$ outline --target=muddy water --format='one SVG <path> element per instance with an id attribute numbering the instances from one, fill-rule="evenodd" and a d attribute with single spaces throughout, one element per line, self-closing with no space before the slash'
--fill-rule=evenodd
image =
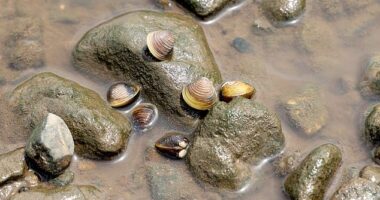
<path id="1" fill-rule="evenodd" d="M 252 83 L 258 89 L 256 100 L 264 103 L 269 109 L 278 113 L 281 119 L 286 141 L 286 149 L 298 149 L 305 154 L 318 145 L 328 142 L 335 143 L 343 149 L 343 164 L 327 196 L 334 192 L 343 169 L 354 166 L 361 167 L 370 162 L 369 148 L 365 146 L 361 137 L 361 122 L 365 108 L 373 102 L 362 98 L 356 88 L 369 56 L 380 50 L 380 1 L 368 0 L 356 3 L 352 0 L 343 0 L 344 8 L 334 10 L 338 13 L 334 16 L 326 15 L 326 10 L 319 5 L 321 1 L 308 1 L 307 10 L 298 23 L 280 28 L 269 27 L 266 31 L 259 31 L 254 28 L 255 22 L 264 26 L 268 25 L 256 2 L 247 0 L 225 10 L 220 15 L 205 21 L 199 20 L 204 28 L 209 43 L 225 80 L 238 79 Z M 107 87 L 112 83 L 99 83 L 75 71 L 71 64 L 71 51 L 76 43 L 87 30 L 104 21 L 128 11 L 145 9 L 188 14 L 171 2 L 172 6 L 162 9 L 152 0 L 114 0 L 110 1 L 96 0 L 0 0 L 0 74 L 5 75 L 8 84 L 0 87 L 0 93 L 3 97 L 18 84 L 32 75 L 42 71 L 51 71 L 81 84 L 96 91 L 104 97 Z M 150 194 L 141 172 L 145 149 L 153 145 L 155 140 L 169 130 L 182 130 L 188 132 L 193 130 L 170 124 L 162 113 L 157 124 L 153 129 L 142 134 L 133 134 L 130 140 L 128 149 L 118 158 L 109 162 L 94 162 L 75 157 L 71 168 L 76 174 L 75 183 L 95 185 L 107 193 L 111 199 L 150 199 Z M 3 51 L 3 46 L 8 30 L 12 28 L 12 19 L 18 15 L 38 17 L 43 20 L 45 59 L 45 67 L 21 72 L 12 70 L 7 67 L 7 59 Z M 313 137 L 306 137 L 291 127 L 278 105 L 281 98 L 295 91 L 306 84 L 314 84 L 320 87 L 329 112 L 329 120 L 325 128 Z M 255 178 L 250 187 L 238 194 L 225 195 L 223 199 L 287 199 L 281 189 L 283 179 L 275 176 L 269 161 L 253 167 Z M 6 134 L 12 128 L 12 122 L 2 123 L 1 152 L 24 144 L 22 140 Z M 251 51 L 247 53 L 240 53 L 230 45 L 235 37 L 242 37 L 250 43 Z M 0 107 L 1 120 L 6 121 L 7 107 Z M 307 34 L 316 33 L 311 36 L 305 35 L 306 30 L 312 30 Z M 311 38 L 305 46 L 304 38 Z M 128 115 L 128 110 L 123 110 L 124 114 Z"/>

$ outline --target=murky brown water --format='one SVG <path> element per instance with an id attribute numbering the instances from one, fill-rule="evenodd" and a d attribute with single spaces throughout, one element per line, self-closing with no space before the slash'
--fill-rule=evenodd
<path id="1" fill-rule="evenodd" d="M 267 33 L 258 34 L 253 25 L 260 20 L 265 20 L 259 10 L 256 2 L 249 0 L 240 3 L 236 6 L 225 10 L 222 14 L 205 22 L 200 21 L 204 28 L 208 41 L 223 75 L 224 80 L 238 79 L 252 83 L 258 90 L 256 100 L 264 103 L 269 109 L 278 113 L 281 119 L 286 140 L 286 149 L 299 149 L 303 153 L 307 153 L 319 144 L 331 142 L 340 146 L 343 151 L 343 164 L 327 196 L 335 191 L 342 169 L 352 166 L 361 167 L 371 162 L 369 156 L 369 148 L 364 145 L 361 138 L 361 122 L 363 113 L 368 105 L 373 103 L 361 97 L 357 89 L 361 74 L 370 55 L 380 50 L 380 2 L 375 0 L 357 1 L 363 3 L 357 3 L 353 0 L 342 0 L 346 6 L 353 2 L 358 8 L 346 7 L 334 17 L 327 17 L 319 5 L 322 0 L 307 1 L 307 10 L 298 24 L 281 28 L 273 28 Z M 0 0 L 0 74 L 7 76 L 7 84 L 0 87 L 0 94 L 4 96 L 23 80 L 41 71 L 51 71 L 81 84 L 96 91 L 104 97 L 109 83 L 97 83 L 76 72 L 71 64 L 71 51 L 76 43 L 85 32 L 100 23 L 128 11 L 145 9 L 163 11 L 151 0 Z M 131 136 L 128 148 L 118 159 L 108 162 L 97 162 L 92 166 L 79 158 L 75 158 L 71 168 L 76 174 L 75 183 L 95 185 L 109 194 L 110 199 L 151 199 L 149 190 L 146 184 L 138 184 L 131 178 L 143 164 L 144 152 L 146 148 L 153 145 L 155 140 L 169 130 L 182 130 L 183 128 L 170 124 L 162 114 L 157 124 L 151 131 Z M 7 67 L 7 59 L 3 51 L 3 46 L 7 31 L 13 27 L 12 19 L 21 13 L 25 16 L 42 17 L 44 30 L 45 67 L 39 69 L 20 72 L 13 71 Z M 329 120 L 325 128 L 315 136 L 309 137 L 304 136 L 291 127 L 278 105 L 281 98 L 310 83 L 320 87 L 329 112 Z M 282 192 L 282 179 L 275 176 L 270 163 L 264 163 L 260 166 L 254 168 L 257 179 L 237 199 L 287 199 Z M 3 123 L 0 131 L 4 136 L 0 141 L 2 152 L 24 144 L 6 133 L 12 127 L 12 123 Z M 231 46 L 232 40 L 237 37 L 245 38 L 251 45 L 253 50 L 248 53 L 240 53 Z M 306 28 L 316 33 L 307 49 L 311 52 L 306 52 L 302 46 L 302 34 Z M 165 11 L 185 13 L 172 2 L 172 6 Z M 6 116 L 7 108 L 3 106 L 0 110 L 1 117 Z M 235 199 L 229 196 L 223 199 Z"/>

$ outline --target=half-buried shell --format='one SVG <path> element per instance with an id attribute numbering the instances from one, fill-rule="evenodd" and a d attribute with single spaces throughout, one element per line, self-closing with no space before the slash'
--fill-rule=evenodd
<path id="1" fill-rule="evenodd" d="M 158 31 L 150 32 L 147 36 L 147 46 L 151 54 L 156 58 L 161 61 L 167 59 L 167 58 L 169 54 L 172 50 L 174 46 L 175 40 L 174 36 L 173 35 L 170 31 L 165 30 L 162 30 Z"/>
<path id="2" fill-rule="evenodd" d="M 181 134 L 174 132 L 170 133 L 169 133 L 157 140 L 155 144 L 155 149 L 156 147 L 157 151 L 166 156 L 172 158 L 180 159 L 185 157 L 186 156 L 190 141 L 186 137 Z"/>
<path id="3" fill-rule="evenodd" d="M 195 109 L 200 110 L 206 110 L 210 109 L 214 105 L 217 100 L 217 95 L 212 81 L 205 77 L 203 77 L 193 82 L 188 85 L 183 89 L 182 94 L 183 99 L 187 104 L 189 106 Z"/>
<path id="4" fill-rule="evenodd" d="M 131 114 L 133 123 L 135 128 L 139 130 L 144 131 L 152 127 L 156 120 L 158 116 L 158 111 L 155 105 L 148 103 L 142 103 L 133 109 Z"/>
<path id="5" fill-rule="evenodd" d="M 250 99 L 255 93 L 255 88 L 249 84 L 244 82 L 238 81 L 230 81 L 224 83 L 221 88 L 221 96 L 222 100 L 228 102 L 232 100 L 234 98 L 240 96 Z"/>
<path id="6" fill-rule="evenodd" d="M 126 106 L 130 104 L 136 100 L 140 93 L 141 88 L 139 85 L 131 83 L 123 82 L 117 82 L 110 87 L 107 94 L 107 99 L 110 105 L 115 108 L 120 107 Z"/>

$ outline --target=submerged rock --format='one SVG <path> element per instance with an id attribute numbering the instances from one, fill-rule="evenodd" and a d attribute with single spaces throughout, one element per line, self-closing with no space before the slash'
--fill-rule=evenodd
<path id="1" fill-rule="evenodd" d="M 237 189 L 243 186 L 249 179 L 251 174 L 250 169 L 250 164 L 257 163 L 266 158 L 273 156 L 282 150 L 284 143 L 284 137 L 282 133 L 281 124 L 277 116 L 268 111 L 264 106 L 251 100 L 241 97 L 237 97 L 228 103 L 222 102 L 217 103 L 203 121 L 196 132 L 193 143 L 188 152 L 188 163 L 193 174 L 200 179 L 214 186 L 231 189 Z"/>
<path id="2" fill-rule="evenodd" d="M 377 104 L 377 105 L 373 107 L 366 119 L 365 122 L 365 132 L 364 130 L 365 137 L 368 142 L 372 144 L 376 144 L 380 143 L 380 104 Z"/>
<path id="3" fill-rule="evenodd" d="M 20 192 L 30 189 L 37 186 L 39 181 L 37 176 L 33 173 L 27 173 L 25 177 L 21 179 L 7 183 L 7 184 L 1 186 L 0 189 L 0 199 L 4 200 L 8 200 L 9 199 L 13 196 Z"/>
<path id="4" fill-rule="evenodd" d="M 250 43 L 243 38 L 239 37 L 235 38 L 232 42 L 232 45 L 238 52 L 242 53 L 246 53 L 251 51 L 251 47 Z"/>
<path id="5" fill-rule="evenodd" d="M 371 58 L 365 70 L 363 79 L 360 84 L 360 91 L 363 96 L 367 96 L 370 97 L 376 95 L 380 95 L 380 55 L 378 55 Z"/>
<path id="6" fill-rule="evenodd" d="M 161 13 L 149 11 L 137 11 L 128 13 L 105 23 L 89 31 L 78 43 L 73 53 L 74 63 L 77 68 L 94 77 L 98 77 L 107 80 L 113 79 L 124 80 L 130 80 L 138 82 L 142 87 L 145 93 L 154 104 L 160 106 L 164 110 L 180 121 L 186 123 L 191 124 L 195 122 L 197 118 L 197 113 L 187 107 L 181 99 L 181 93 L 184 86 L 203 76 L 207 77 L 215 83 L 221 83 L 221 76 L 211 52 L 209 48 L 201 26 L 190 18 L 182 15 L 171 13 Z M 174 48 L 172 52 L 171 57 L 164 61 L 160 61 L 156 60 L 150 56 L 146 46 L 147 33 L 158 30 L 168 30 L 173 33 L 175 40 Z"/>
<path id="7" fill-rule="evenodd" d="M 230 2 L 232 2 L 235 0 L 178 0 L 176 1 L 182 4 L 188 9 L 193 12 L 197 15 L 201 17 L 206 17 L 211 15 L 214 14 L 220 10 L 227 4 Z"/>
<path id="8" fill-rule="evenodd" d="M 375 183 L 365 179 L 361 178 L 356 178 L 351 180 L 351 181 L 347 183 L 342 185 L 339 189 L 333 196 L 330 200 L 376 200 L 380 199 L 380 186 L 376 185 Z"/>
<path id="9" fill-rule="evenodd" d="M 20 148 L 13 151 L 0 155 L 0 184 L 5 182 L 10 179 L 16 178 L 22 176 L 25 169 L 26 169 L 26 165 L 24 155 L 25 151 L 24 148 Z"/>
<path id="10" fill-rule="evenodd" d="M 320 146 L 312 151 L 302 162 L 295 171 L 290 174 L 286 179 L 284 183 L 284 189 L 291 199 L 314 200 L 322 200 L 329 184 L 338 168 L 342 160 L 342 155 L 340 149 L 336 146 L 332 144 L 326 144 Z"/>
<path id="11" fill-rule="evenodd" d="M 322 101 L 321 97 L 318 87 L 308 86 L 290 97 L 283 101 L 282 105 L 285 110 L 290 122 L 297 128 L 301 130 L 304 134 L 308 135 L 312 135 L 316 133 L 324 127 L 327 122 L 328 116 L 328 112 L 325 105 Z"/>
<path id="12" fill-rule="evenodd" d="M 380 167 L 378 166 L 366 166 L 361 170 L 360 175 L 361 178 L 364 178 L 373 182 L 379 185 L 380 185 Z"/>
<path id="13" fill-rule="evenodd" d="M 342 16 L 345 12 L 344 5 L 342 2 L 342 0 L 318 0 L 318 4 L 321 8 L 327 18 L 334 18 L 340 16 Z"/>
<path id="14" fill-rule="evenodd" d="M 279 22 L 286 22 L 296 20 L 302 13 L 303 15 L 306 5 L 306 0 L 266 0 L 262 2 L 262 7 L 265 13 L 268 17 L 274 21 Z"/>
<path id="15" fill-rule="evenodd" d="M 375 161 L 379 166 L 380 164 L 380 146 L 378 146 L 378 147 L 374 149 L 373 156 L 374 163 Z"/>
<path id="16" fill-rule="evenodd" d="M 106 199 L 106 198 L 102 192 L 95 187 L 93 186 L 82 186 L 70 185 L 70 186 L 54 188 L 55 189 L 39 188 L 33 189 L 29 191 L 16 194 L 12 199 L 13 200 L 56 200 L 64 199 L 87 200 L 102 200 Z"/>
<path id="17" fill-rule="evenodd" d="M 73 182 L 74 178 L 74 176 L 75 176 L 73 172 L 69 170 L 64 170 L 66 171 L 57 177 L 53 179 L 49 180 L 49 183 L 56 186 L 62 186 L 60 187 L 68 185 Z"/>
<path id="18" fill-rule="evenodd" d="M 70 131 L 64 121 L 58 116 L 48 112 L 47 116 L 42 123 L 35 128 L 26 145 L 25 151 L 27 156 L 42 170 L 47 173 L 55 176 L 61 174 L 69 165 L 71 161 L 74 151 L 74 142 Z"/>
<path id="19" fill-rule="evenodd" d="M 273 163 L 273 165 L 275 169 L 275 173 L 280 176 L 285 176 L 294 171 L 300 162 L 300 155 L 301 157 L 300 151 L 296 151 L 292 152 L 287 152 L 278 157 Z"/>
<path id="20" fill-rule="evenodd" d="M 65 122 L 71 131 L 75 144 L 75 152 L 85 157 L 97 159 L 109 159 L 123 150 L 125 146 L 131 130 L 131 125 L 127 118 L 111 108 L 102 100 L 100 96 L 93 91 L 83 87 L 76 83 L 58 76 L 52 73 L 40 73 L 17 87 L 11 95 L 9 102 L 15 113 L 19 115 L 20 120 L 31 132 L 46 117 L 49 112 L 60 116 Z"/>

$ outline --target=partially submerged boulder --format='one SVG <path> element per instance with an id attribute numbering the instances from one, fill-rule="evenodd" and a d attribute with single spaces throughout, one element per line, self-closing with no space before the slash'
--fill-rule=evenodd
<path id="1" fill-rule="evenodd" d="M 74 65 L 83 72 L 94 77 L 99 77 L 105 80 L 130 80 L 138 82 L 143 88 L 143 91 L 154 104 L 159 106 L 176 119 L 187 124 L 193 124 L 196 120 L 198 116 L 193 110 L 189 110 L 181 98 L 181 92 L 184 86 L 197 79 L 203 76 L 212 80 L 215 84 L 221 82 L 221 76 L 212 54 L 206 41 L 206 38 L 200 25 L 190 18 L 182 15 L 171 13 L 161 13 L 149 11 L 138 11 L 128 13 L 104 23 L 87 32 L 75 47 L 73 54 Z M 166 61 L 161 61 L 151 58 L 147 49 L 147 43 L 146 39 L 148 33 L 156 30 L 168 30 L 173 33 L 175 40 L 174 47 L 170 57 Z"/>
<path id="2" fill-rule="evenodd" d="M 9 102 L 15 113 L 19 115 L 20 123 L 24 124 L 28 130 L 28 135 L 46 117 L 48 113 L 53 113 L 60 116 L 65 122 L 69 128 L 73 136 L 75 143 L 75 152 L 85 157 L 96 159 L 109 159 L 123 150 L 126 145 L 127 140 L 131 131 L 131 125 L 127 118 L 107 105 L 98 94 L 93 91 L 83 87 L 76 83 L 58 76 L 52 73 L 40 73 L 18 86 L 11 95 Z"/>
<path id="3" fill-rule="evenodd" d="M 330 183 L 341 163 L 342 159 L 342 155 L 340 149 L 336 146 L 332 144 L 325 144 L 318 147 L 311 152 L 302 162 L 286 179 L 284 183 L 284 189 L 291 199 L 314 200 L 320 200 L 324 199 L 324 195 Z"/>
<path id="4" fill-rule="evenodd" d="M 24 148 L 20 148 L 13 151 L 0 155 L 0 185 L 10 179 L 16 178 L 22 176 L 25 169 L 26 169 L 26 165 L 24 155 L 25 151 Z"/>
<path id="5" fill-rule="evenodd" d="M 228 103 L 222 102 L 217 103 L 203 121 L 196 132 L 193 143 L 189 150 L 188 157 L 188 163 L 193 174 L 200 179 L 214 186 L 230 189 L 239 189 L 249 180 L 251 175 L 250 164 L 256 164 L 264 159 L 278 154 L 282 149 L 284 145 L 284 136 L 282 133 L 281 124 L 277 116 L 270 112 L 262 105 L 251 100 L 239 97 Z"/>
<path id="6" fill-rule="evenodd" d="M 25 151 L 28 158 L 47 174 L 51 175 L 56 176 L 62 173 L 69 165 L 71 161 L 72 157 L 74 153 L 74 142 L 70 131 L 64 121 L 58 116 L 51 113 L 48 113 L 47 117 L 44 120 L 40 125 L 35 128 L 26 145 Z"/>

